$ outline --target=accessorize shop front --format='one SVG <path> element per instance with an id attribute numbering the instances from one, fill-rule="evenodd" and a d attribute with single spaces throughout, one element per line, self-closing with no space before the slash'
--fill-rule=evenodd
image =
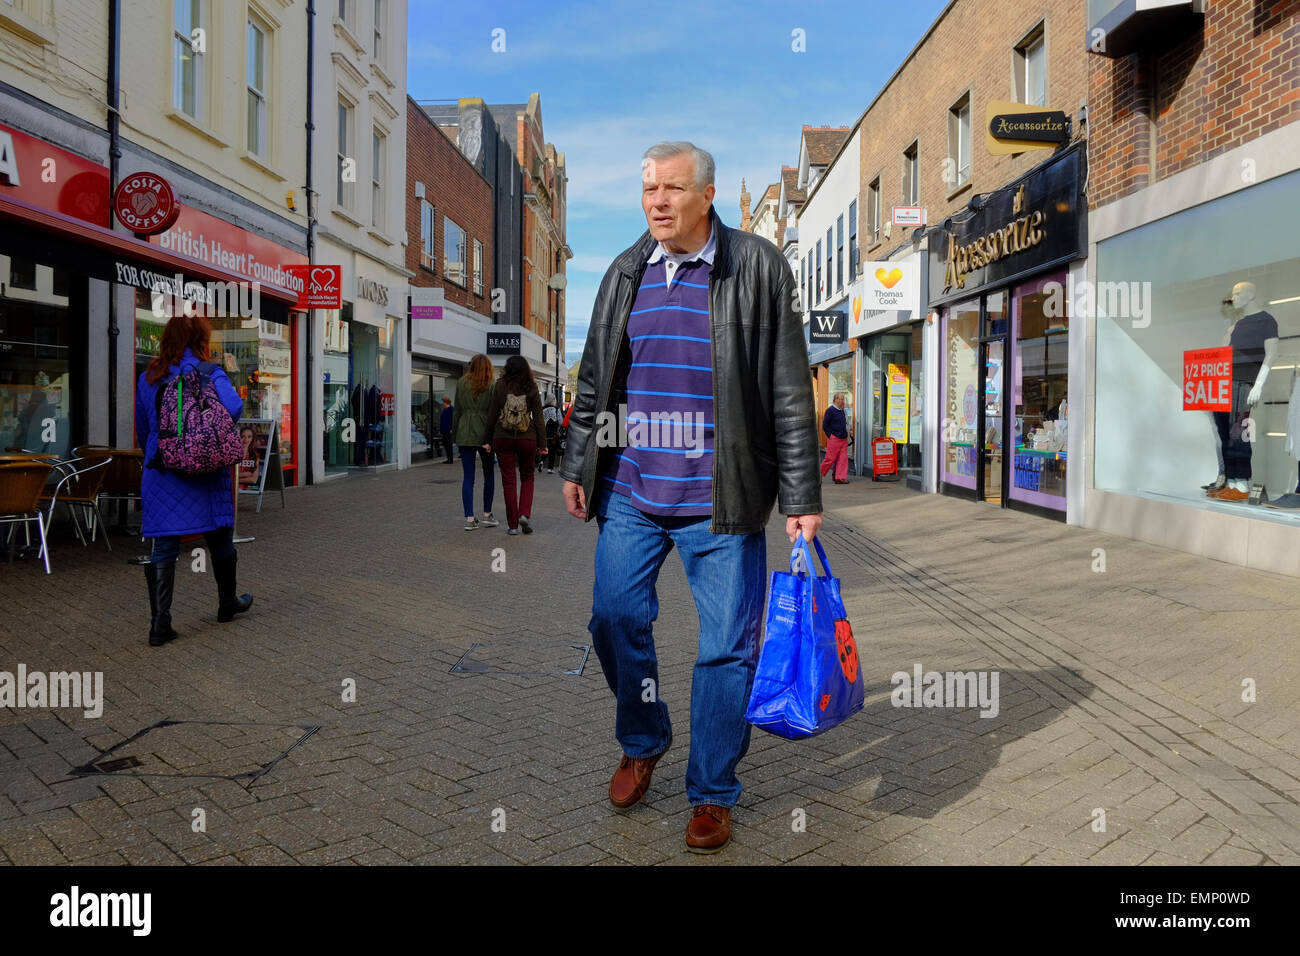
<path id="1" fill-rule="evenodd" d="M 930 304 L 940 315 L 939 491 L 1078 523 L 1078 516 L 1068 514 L 1079 492 L 1072 493 L 1070 418 L 1072 340 L 1081 341 L 1081 331 L 1071 332 L 1072 292 L 1084 276 L 1079 260 L 1086 255 L 1086 203 L 1081 189 L 1086 163 L 1083 143 L 1068 148 L 981 200 L 978 208 L 947 220 L 929 242 Z"/>
<path id="2" fill-rule="evenodd" d="M 1095 409 L 1088 525 L 1236 563 L 1300 575 L 1300 233 L 1295 220 L 1300 204 L 1300 130 L 1283 130 L 1093 213 L 1102 226 L 1095 253 Z M 1257 173 L 1252 183 L 1241 182 L 1243 157 Z"/>

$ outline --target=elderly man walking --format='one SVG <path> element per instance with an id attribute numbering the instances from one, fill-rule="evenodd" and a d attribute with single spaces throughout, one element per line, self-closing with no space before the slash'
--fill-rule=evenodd
<path id="1" fill-rule="evenodd" d="M 567 510 L 578 519 L 598 519 L 593 606 L 589 632 L 616 704 L 615 735 L 624 753 L 608 788 L 614 807 L 633 807 L 649 789 L 652 771 L 673 740 L 668 707 L 662 698 L 652 625 L 658 614 L 656 579 L 670 549 L 678 548 L 699 616 L 698 647 L 691 692 L 690 752 L 685 782 L 692 810 L 685 841 L 692 852 L 716 852 L 731 839 L 731 810 L 743 790 L 735 771 L 750 742 L 750 725 L 743 719 L 756 663 L 766 576 L 765 525 L 777 501 L 790 539 L 815 536 L 822 520 L 815 410 L 793 274 L 776 247 L 765 239 L 725 227 L 712 207 L 714 163 L 709 153 L 683 141 L 651 146 L 643 163 L 642 204 L 649 229 L 611 264 L 598 291 L 580 369 L 562 472 Z"/>
<path id="2" fill-rule="evenodd" d="M 832 404 L 827 407 L 823 420 L 822 428 L 827 438 L 826 453 L 821 465 L 820 472 L 823 478 L 830 469 L 834 468 L 833 480 L 838 484 L 847 484 L 848 458 L 847 449 L 850 442 L 845 411 L 845 399 L 843 393 L 838 392 L 833 395 Z"/>

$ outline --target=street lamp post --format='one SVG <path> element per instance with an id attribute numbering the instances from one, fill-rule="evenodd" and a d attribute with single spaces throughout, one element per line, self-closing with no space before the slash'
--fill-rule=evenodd
<path id="1" fill-rule="evenodd" d="M 552 311 L 552 322 L 555 341 L 556 369 L 555 385 L 557 414 L 563 407 L 563 388 L 560 378 L 560 358 L 558 324 L 558 301 L 560 293 L 564 290 L 567 284 L 567 277 L 562 273 L 556 272 L 549 279 L 548 286 L 555 294 L 555 306 Z"/>

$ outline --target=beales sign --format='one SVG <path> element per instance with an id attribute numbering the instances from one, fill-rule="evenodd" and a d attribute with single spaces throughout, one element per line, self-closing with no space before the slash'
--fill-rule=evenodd
<path id="1" fill-rule="evenodd" d="M 487 332 L 486 354 L 517 354 L 521 353 L 522 339 L 521 332 L 497 333 Z"/>
<path id="2" fill-rule="evenodd" d="M 984 197 L 983 204 L 960 221 L 953 217 L 932 235 L 929 250 L 930 304 L 941 304 L 978 291 L 987 286 L 1011 281 L 1071 261 L 1087 253 L 1086 206 L 1080 189 L 1085 147 L 1081 144 L 1064 151 L 1017 181 Z"/>

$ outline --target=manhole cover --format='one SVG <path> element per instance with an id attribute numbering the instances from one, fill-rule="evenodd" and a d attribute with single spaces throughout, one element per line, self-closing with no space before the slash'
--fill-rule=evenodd
<path id="1" fill-rule="evenodd" d="M 591 645 L 520 639 L 473 643 L 451 669 L 450 673 L 479 674 L 508 674 L 534 676 L 581 676 L 591 650 Z"/>
<path id="2" fill-rule="evenodd" d="M 163 720 L 139 732 L 73 772 L 78 775 L 117 774 L 128 776 L 167 776 L 204 777 L 252 781 L 269 771 L 277 762 L 319 729 L 319 725 L 303 725 Z"/>

